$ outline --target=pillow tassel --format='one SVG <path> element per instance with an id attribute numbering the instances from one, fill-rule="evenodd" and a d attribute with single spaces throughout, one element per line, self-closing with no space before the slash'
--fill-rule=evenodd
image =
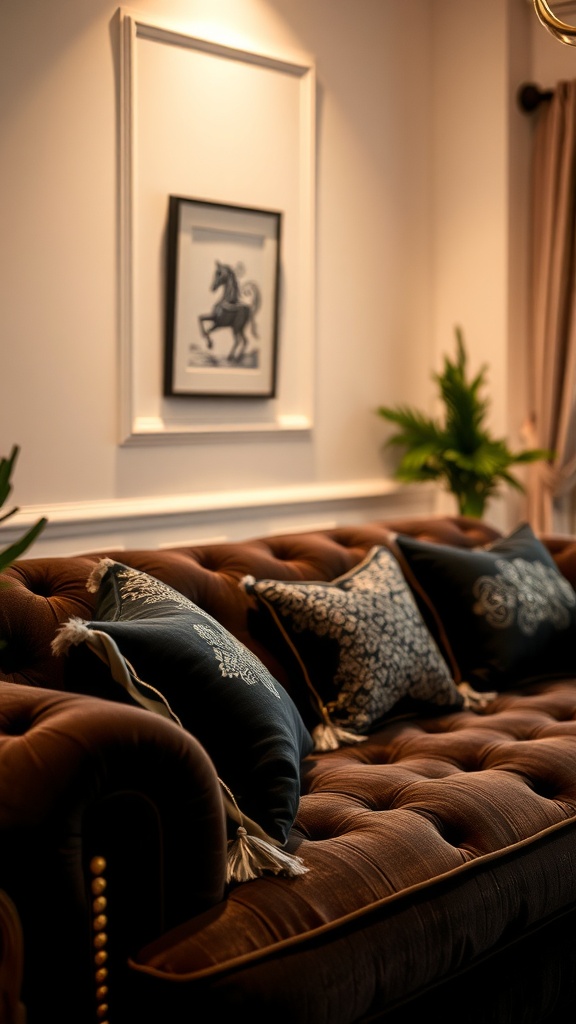
<path id="1" fill-rule="evenodd" d="M 323 752 L 337 749 L 342 745 L 348 745 L 353 743 L 364 742 L 367 737 L 344 729 L 332 723 L 328 710 L 325 706 L 321 706 L 320 711 L 323 721 L 314 728 L 312 732 L 312 736 L 314 743 L 314 750 L 318 752 Z"/>
<path id="2" fill-rule="evenodd" d="M 96 565 L 91 572 L 86 583 L 86 589 L 91 593 L 97 593 L 98 589 L 107 570 L 115 564 L 113 560 L 109 558 L 103 558 Z"/>
<path id="3" fill-rule="evenodd" d="M 57 656 L 65 654 L 71 645 L 78 645 L 91 639 L 91 631 L 86 625 L 84 621 L 77 617 L 71 617 L 67 622 L 60 626 L 51 644 L 52 653 Z"/>
<path id="4" fill-rule="evenodd" d="M 365 741 L 366 737 L 343 729 L 334 725 L 329 722 L 324 722 L 315 727 L 312 732 L 312 736 L 314 743 L 314 750 L 318 752 L 323 752 L 337 749 L 341 746 Z"/>
<path id="5" fill-rule="evenodd" d="M 302 875 L 309 870 L 304 864 L 301 858 L 276 848 L 258 836 L 249 834 L 243 826 L 238 826 L 236 838 L 228 841 L 227 868 L 227 882 L 245 882 L 261 876 L 266 872 L 276 875 L 280 874 L 292 877 Z"/>
<path id="6" fill-rule="evenodd" d="M 498 695 L 496 691 L 489 691 L 483 692 L 475 690 L 468 682 L 464 681 L 459 683 L 457 688 L 464 698 L 464 709 L 468 710 L 477 711 L 483 709 L 489 705 Z"/>
<path id="7" fill-rule="evenodd" d="M 261 876 L 266 872 L 294 877 L 309 872 L 299 856 L 288 853 L 280 848 L 280 843 L 271 839 L 263 829 L 253 820 L 243 814 L 230 788 L 219 778 L 224 807 L 229 818 L 238 824 L 236 838 L 228 841 L 226 882 L 242 882 L 251 880 Z"/>

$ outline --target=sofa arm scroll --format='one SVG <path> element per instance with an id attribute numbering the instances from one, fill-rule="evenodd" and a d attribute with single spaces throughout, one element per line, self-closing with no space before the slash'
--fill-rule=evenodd
<path id="1" fill-rule="evenodd" d="M 180 913 L 184 917 L 223 899 L 226 852 L 225 816 L 216 771 L 204 748 L 187 731 L 142 709 L 85 696 L 4 683 L 0 696 L 0 831 L 23 830 L 55 831 L 82 836 L 86 814 L 115 794 L 136 794 L 154 806 L 165 842 L 170 844 L 170 874 L 164 881 L 168 895 L 172 887 L 177 885 Z"/>
<path id="2" fill-rule="evenodd" d="M 59 965 L 67 961 L 79 991 L 70 994 L 71 1008 L 68 1017 L 59 1002 L 60 1020 L 72 1021 L 93 988 L 94 896 L 94 858 L 107 864 L 106 955 L 122 970 L 127 954 L 164 931 L 223 900 L 226 882 L 226 823 L 220 787 L 213 764 L 198 740 L 175 724 L 145 710 L 92 697 L 6 683 L 0 687 L 0 883 L 13 897 L 22 919 L 26 950 L 25 977 L 43 978 L 42 1000 L 46 1006 L 52 985 L 56 996 Z"/>

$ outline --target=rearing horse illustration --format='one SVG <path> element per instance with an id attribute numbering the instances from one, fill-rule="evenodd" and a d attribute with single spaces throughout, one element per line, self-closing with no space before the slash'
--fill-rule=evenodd
<path id="1" fill-rule="evenodd" d="M 238 281 L 237 274 L 232 267 L 217 260 L 214 274 L 211 285 L 211 291 L 215 291 L 220 287 L 224 288 L 222 295 L 212 309 L 211 313 L 199 316 L 200 329 L 209 349 L 213 347 L 212 331 L 228 326 L 233 332 L 233 344 L 228 357 L 228 362 L 240 363 L 248 345 L 248 341 L 245 334 L 245 328 L 249 324 L 254 337 L 259 337 L 254 319 L 261 305 L 261 295 L 257 284 L 251 281 L 244 283 L 241 289 Z M 206 322 L 213 324 L 209 329 L 205 327 Z"/>

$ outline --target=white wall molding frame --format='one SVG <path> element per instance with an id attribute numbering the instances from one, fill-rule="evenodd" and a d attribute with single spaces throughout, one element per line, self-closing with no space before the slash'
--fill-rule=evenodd
<path id="1" fill-rule="evenodd" d="M 120 34 L 119 105 L 119 440 L 122 445 L 193 443 L 210 438 L 232 440 L 259 434 L 305 432 L 313 427 L 315 343 L 315 134 L 316 82 L 314 62 L 308 55 L 278 55 L 262 53 L 189 34 L 184 30 L 119 7 L 117 14 Z M 234 205 L 283 211 L 278 339 L 279 355 L 277 396 L 271 399 L 163 397 L 162 381 L 164 348 L 166 229 L 169 194 Z"/>
<path id="2" fill-rule="evenodd" d="M 67 555 L 105 548 L 158 547 L 243 539 L 266 534 L 328 528 L 395 515 L 432 514 L 436 491 L 426 486 L 415 488 L 402 487 L 392 480 L 370 479 L 351 482 L 340 482 L 240 491 L 82 502 L 25 507 L 5 523 L 0 524 L 0 548 L 14 542 L 41 516 L 46 516 L 49 522 L 40 537 L 26 553 L 25 558 L 49 555 Z"/>

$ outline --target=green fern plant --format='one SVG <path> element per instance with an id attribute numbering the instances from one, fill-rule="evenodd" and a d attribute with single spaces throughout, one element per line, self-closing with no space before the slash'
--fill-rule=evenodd
<path id="1" fill-rule="evenodd" d="M 378 415 L 400 428 L 384 444 L 405 448 L 394 476 L 402 482 L 442 481 L 445 488 L 455 496 L 460 514 L 480 518 L 484 514 L 486 503 L 502 482 L 524 492 L 523 484 L 510 472 L 511 465 L 553 458 L 554 453 L 546 449 L 524 449 L 513 453 L 504 439 L 494 439 L 484 424 L 490 403 L 481 393 L 485 383 L 487 370 L 485 366 L 470 380 L 467 375 L 467 360 L 462 331 L 459 327 L 455 328 L 457 349 L 455 361 L 445 356 L 443 372 L 433 374 L 432 379 L 437 383 L 445 411 L 443 423 L 408 406 L 382 406 L 377 409 Z"/>
<path id="2" fill-rule="evenodd" d="M 19 539 L 0 552 L 0 574 L 15 560 L 34 542 L 46 525 L 47 519 L 42 517 Z M 9 458 L 1 457 L 0 462 L 0 507 L 4 505 L 10 495 L 12 488 L 11 478 L 20 447 L 14 445 Z M 4 521 L 18 512 L 18 507 L 14 507 L 3 513 L 0 513 L 0 522 Z"/>

